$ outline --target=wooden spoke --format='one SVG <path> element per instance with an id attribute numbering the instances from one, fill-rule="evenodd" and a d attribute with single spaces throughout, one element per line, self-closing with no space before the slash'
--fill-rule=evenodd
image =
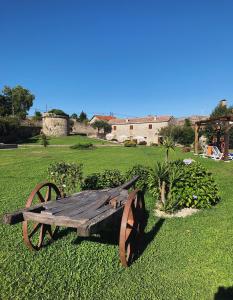
<path id="1" fill-rule="evenodd" d="M 51 199 L 51 186 L 48 186 L 47 192 L 46 193 L 45 202 L 52 200 Z"/>
<path id="2" fill-rule="evenodd" d="M 41 193 L 39 192 L 41 191 L 37 191 L 37 194 L 39 198 L 40 202 L 45 202 L 45 200 Z"/>
<path id="3" fill-rule="evenodd" d="M 144 228 L 143 224 L 144 222 L 144 211 L 145 213 L 144 199 L 142 194 L 138 190 L 131 192 L 125 205 L 122 217 L 120 233 L 119 245 L 120 255 L 120 259 L 123 266 L 129 266 L 137 256 L 139 252 L 139 246 L 141 235 L 143 234 Z"/>
<path id="4" fill-rule="evenodd" d="M 33 226 L 34 227 L 32 231 L 28 236 L 30 238 L 34 236 L 35 233 L 36 235 L 36 233 L 40 228 L 42 225 L 41 223 L 38 223 Z"/>
<path id="5" fill-rule="evenodd" d="M 35 222 L 31 221 L 23 221 L 23 238 L 25 243 L 29 249 L 34 250 L 39 250 L 44 244 L 45 238 L 51 240 L 54 236 L 58 229 L 58 227 L 54 227 L 54 228 L 50 225 Z M 44 183 L 36 186 L 36 187 L 31 193 L 26 203 L 26 209 L 34 205 L 36 201 L 41 203 L 53 200 L 52 199 L 52 191 L 56 192 L 55 193 L 55 200 L 61 197 L 59 189 L 52 183 Z M 45 197 L 43 196 L 45 193 Z"/>

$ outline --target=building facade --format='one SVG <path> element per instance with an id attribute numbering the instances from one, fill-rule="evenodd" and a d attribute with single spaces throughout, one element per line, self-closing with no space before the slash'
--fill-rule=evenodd
<path id="1" fill-rule="evenodd" d="M 149 145 L 153 143 L 158 144 L 161 142 L 161 137 L 159 133 L 162 128 L 167 126 L 173 123 L 174 119 L 172 116 L 147 116 L 147 117 L 127 119 L 113 119 L 109 121 L 112 127 L 112 139 L 119 140 L 117 141 L 122 142 L 125 140 L 131 140 L 135 139 L 139 142 L 144 141 Z"/>

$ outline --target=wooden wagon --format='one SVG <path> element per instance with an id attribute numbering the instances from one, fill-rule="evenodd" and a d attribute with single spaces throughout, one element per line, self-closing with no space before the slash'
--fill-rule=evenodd
<path id="1" fill-rule="evenodd" d="M 141 191 L 132 188 L 139 178 L 135 176 L 132 180 L 118 187 L 104 190 L 94 190 L 82 191 L 66 197 L 61 197 L 61 193 L 55 184 L 47 182 L 37 185 L 30 195 L 26 203 L 26 208 L 20 210 L 13 213 L 8 213 L 3 216 L 3 222 L 7 224 L 16 224 L 22 221 L 23 235 L 23 240 L 30 250 L 38 250 L 42 248 L 46 241 L 52 240 L 55 236 L 60 226 L 76 228 L 78 236 L 87 237 L 96 234 L 107 228 L 113 230 L 116 226 L 120 226 L 119 237 L 119 253 L 121 262 L 123 266 L 129 266 L 138 254 L 140 241 L 144 231 L 145 221 L 145 213 L 144 196 Z"/>

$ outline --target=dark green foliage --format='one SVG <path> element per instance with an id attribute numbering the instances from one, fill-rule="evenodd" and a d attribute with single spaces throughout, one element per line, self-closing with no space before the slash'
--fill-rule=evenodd
<path id="1" fill-rule="evenodd" d="M 224 105 L 218 104 L 214 109 L 211 114 L 210 117 L 214 118 L 222 116 L 226 116 L 232 114 L 233 108 L 233 106 L 227 107 L 227 105 Z"/>
<path id="2" fill-rule="evenodd" d="M 199 208 L 208 208 L 215 204 L 220 200 L 219 196 L 218 189 L 210 172 L 208 172 L 198 161 L 189 165 L 185 165 L 182 161 L 174 161 L 170 163 L 157 163 L 157 164 L 153 172 L 148 176 L 148 184 L 150 192 L 152 195 L 162 202 L 162 208 L 166 211 L 171 211 L 181 209 L 186 207 Z M 164 191 L 162 188 L 162 184 L 164 181 Z"/>
<path id="3" fill-rule="evenodd" d="M 147 145 L 147 142 L 145 141 L 140 141 L 139 140 L 138 145 Z"/>
<path id="4" fill-rule="evenodd" d="M 56 184 L 64 196 L 65 193 L 66 194 L 70 194 L 76 192 L 81 184 L 81 183 L 83 176 L 83 164 L 71 163 L 61 162 L 57 162 L 59 163 L 53 163 L 49 165 L 48 170 L 48 175 L 50 179 L 51 180 Z"/>
<path id="5" fill-rule="evenodd" d="M 211 118 L 215 118 L 223 116 L 232 115 L 233 113 L 233 106 L 230 106 L 228 107 L 220 104 L 215 107 L 210 116 Z M 205 135 L 207 138 L 208 142 L 212 142 L 213 137 L 217 135 L 217 132 L 215 127 L 211 125 L 207 125 L 204 130 L 201 131 L 199 135 Z M 229 147 L 232 148 L 233 148 L 233 128 L 231 128 L 229 132 Z M 219 131 L 219 135 L 222 136 L 224 135 L 224 128 L 220 128 L 222 127 L 220 125 Z"/>
<path id="6" fill-rule="evenodd" d="M 41 135 L 41 144 L 45 147 L 47 147 L 49 144 L 49 142 L 47 137 L 43 132 Z"/>
<path id="7" fill-rule="evenodd" d="M 0 116 L 10 116 L 8 115 L 16 116 L 23 119 L 26 117 L 28 111 L 31 107 L 33 105 L 33 101 L 36 97 L 27 89 L 26 89 L 19 85 L 18 85 L 13 88 L 6 86 L 3 88 L 2 93 L 0 96 Z"/>
<path id="8" fill-rule="evenodd" d="M 18 128 L 19 128 L 20 123 L 18 118 L 16 117 L 2 117 L 4 118 L 0 118 L 0 137 L 6 137 L 8 136 Z"/>
<path id="9" fill-rule="evenodd" d="M 132 177 L 136 176 L 140 176 L 140 177 L 136 183 L 136 188 L 145 192 L 147 190 L 148 186 L 148 178 L 150 171 L 151 171 L 149 167 L 142 165 L 138 164 L 134 166 L 126 172 L 126 181 L 128 181 L 132 179 Z"/>
<path id="10" fill-rule="evenodd" d="M 107 122 L 102 120 L 96 120 L 92 125 L 93 128 L 98 130 L 98 132 L 101 130 L 103 130 L 105 134 L 110 133 L 112 129 L 111 125 Z"/>
<path id="11" fill-rule="evenodd" d="M 125 182 L 125 177 L 119 170 L 115 169 L 107 169 L 100 173 L 94 173 L 87 176 L 82 184 L 82 189 L 84 190 L 91 189 L 95 190 L 96 189 L 113 188 L 119 186 Z"/>
<path id="12" fill-rule="evenodd" d="M 186 119 L 185 122 L 184 126 L 180 126 L 170 125 L 161 129 L 160 132 L 161 135 L 165 137 L 172 137 L 172 138 L 175 142 L 180 144 L 183 145 L 188 146 L 194 142 L 194 131 L 190 124 L 190 123 L 189 119 Z"/>
<path id="13" fill-rule="evenodd" d="M 128 141 L 128 140 L 124 142 L 124 147 L 136 147 L 137 145 L 138 144 L 134 141 Z"/>
<path id="14" fill-rule="evenodd" d="M 68 113 L 67 115 L 63 110 L 57 109 L 52 109 L 49 111 L 47 112 L 53 114 L 57 115 L 64 116 L 68 117 Z"/>
<path id="15" fill-rule="evenodd" d="M 72 113 L 74 114 L 70 115 L 70 119 L 71 118 L 78 120 L 78 115 L 76 113 Z"/>
<path id="16" fill-rule="evenodd" d="M 177 202 L 177 208 L 189 207 L 202 208 L 209 208 L 214 205 L 219 201 L 219 194 L 217 186 L 215 183 L 211 173 L 206 170 L 201 164 L 196 162 L 184 167 L 176 172 L 174 178 L 170 178 L 171 188 L 170 186 L 171 199 L 172 203 Z"/>
<path id="17" fill-rule="evenodd" d="M 33 120 L 38 121 L 42 120 L 42 113 L 38 111 L 36 111 L 33 117 Z"/>
<path id="18" fill-rule="evenodd" d="M 79 121 L 82 122 L 88 121 L 87 114 L 86 113 L 82 111 L 79 116 Z"/>
<path id="19" fill-rule="evenodd" d="M 84 180 L 81 185 L 81 189 L 84 190 L 97 190 L 102 188 L 100 184 L 100 178 L 101 174 L 99 173 L 93 173 L 91 174 L 86 176 Z"/>
<path id="20" fill-rule="evenodd" d="M 76 144 L 69 147 L 72 149 L 85 150 L 91 150 L 95 149 L 94 145 L 91 143 L 78 143 L 80 144 Z"/>

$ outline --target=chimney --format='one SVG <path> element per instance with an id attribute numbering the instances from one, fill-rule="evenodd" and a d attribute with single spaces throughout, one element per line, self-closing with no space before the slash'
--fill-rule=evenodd
<path id="1" fill-rule="evenodd" d="M 223 107 L 227 107 L 227 100 L 224 99 L 219 102 L 219 106 Z"/>

